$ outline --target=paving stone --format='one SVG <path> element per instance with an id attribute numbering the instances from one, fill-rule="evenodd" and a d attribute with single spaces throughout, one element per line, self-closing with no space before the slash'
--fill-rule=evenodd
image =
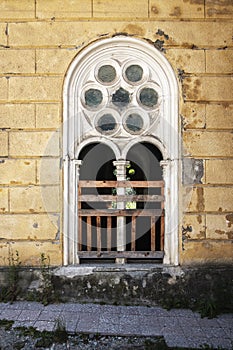
<path id="1" fill-rule="evenodd" d="M 41 321 L 36 321 L 34 324 L 34 326 L 37 330 L 42 331 L 44 330 L 49 331 L 53 331 L 55 328 L 55 322 Z"/>
<path id="2" fill-rule="evenodd" d="M 83 332 L 87 332 L 94 333 L 98 332 L 99 324 L 99 317 L 98 315 L 94 315 L 90 313 L 80 313 L 79 316 L 80 318 L 77 324 L 76 331 Z"/>
<path id="3" fill-rule="evenodd" d="M 59 312 L 64 310 L 65 306 L 65 304 L 48 304 L 50 305 L 46 305 L 44 308 L 45 311 L 52 311 Z"/>
<path id="4" fill-rule="evenodd" d="M 203 336 L 197 336 L 194 335 L 186 337 L 186 344 L 187 344 L 189 348 L 200 348 L 205 347 L 205 346 L 207 343 L 207 338 Z"/>
<path id="5" fill-rule="evenodd" d="M 190 318 L 182 317 L 182 318 L 180 317 L 178 322 L 179 322 L 180 325 L 186 327 L 199 327 L 200 323 L 199 325 L 199 320 L 198 320 L 194 317 L 195 318 Z"/>
<path id="6" fill-rule="evenodd" d="M 64 311 L 60 314 L 60 318 L 63 320 L 64 320 L 65 325 L 68 332 L 74 333 L 76 330 L 77 325 L 79 320 L 80 320 L 80 317 L 78 312 L 72 312 Z"/>
<path id="7" fill-rule="evenodd" d="M 20 314 L 18 318 L 19 321 L 33 321 L 37 320 L 41 312 L 41 311 L 25 310 L 23 310 Z"/>
<path id="8" fill-rule="evenodd" d="M 86 310 L 84 306 L 86 305 L 74 303 L 66 303 L 64 306 L 63 312 L 64 311 L 74 311 L 72 312 L 79 311 L 84 311 Z"/>
<path id="9" fill-rule="evenodd" d="M 43 310 L 38 316 L 38 322 L 39 320 L 48 321 L 54 321 L 58 320 L 60 315 L 61 315 L 61 312 L 59 311 L 49 311 Z"/>
<path id="10" fill-rule="evenodd" d="M 175 317 L 160 317 L 159 316 L 158 321 L 161 326 L 162 327 L 166 327 L 170 326 L 177 327 L 178 323 L 178 319 Z"/>
<path id="11" fill-rule="evenodd" d="M 202 318 L 198 320 L 198 324 L 204 328 L 209 328 L 214 327 L 212 328 L 217 328 L 219 327 L 219 323 L 217 318 L 210 319 L 206 318 Z"/>
<path id="12" fill-rule="evenodd" d="M 216 338 L 211 337 L 213 338 L 205 338 L 205 344 L 207 344 L 211 347 L 215 348 L 230 349 L 232 350 L 232 346 L 233 344 L 230 339 L 224 338 L 220 338 L 214 337 Z"/>
<path id="13" fill-rule="evenodd" d="M 139 306 L 138 308 L 140 316 L 141 315 L 148 315 L 146 316 L 152 315 L 158 317 L 165 317 L 169 316 L 169 312 L 171 312 L 167 310 L 159 307 L 154 308 L 145 307 L 141 307 Z"/>
<path id="14" fill-rule="evenodd" d="M 189 337 L 194 336 L 199 337 L 203 337 L 205 336 L 205 332 L 203 330 L 200 326 L 196 327 L 192 327 L 185 326 L 181 327 L 181 328 L 185 336 Z"/>
<path id="15" fill-rule="evenodd" d="M 166 344 L 170 347 L 185 347 L 189 348 L 190 346 L 188 339 L 179 335 L 171 335 L 169 334 L 164 336 Z"/>
<path id="16" fill-rule="evenodd" d="M 209 338 L 215 338 L 217 337 L 222 338 L 226 338 L 228 337 L 226 332 L 224 328 L 216 328 L 210 327 L 212 328 L 204 328 L 204 332 L 206 337 Z"/>
<path id="17" fill-rule="evenodd" d="M 233 339 L 233 314 L 221 315 L 213 319 L 201 318 L 200 315 L 189 310 L 174 310 L 168 311 L 158 307 L 149 308 L 143 307 L 133 307 L 106 305 L 69 303 L 67 304 L 54 304 L 46 306 L 35 302 L 16 302 L 12 304 L 7 304 L 0 303 L 0 319 L 6 319 L 15 321 L 13 327 L 28 327 L 32 326 L 41 331 L 46 330 L 53 331 L 56 327 L 58 319 L 65 325 L 67 331 L 72 334 L 81 332 L 88 333 L 97 333 L 111 335 L 124 335 L 164 336 L 168 346 L 174 347 L 199 348 L 207 345 L 216 348 L 232 349 Z"/>
<path id="18" fill-rule="evenodd" d="M 8 310 L 6 309 L 1 312 L 0 319 L 16 320 L 17 320 L 20 314 L 21 314 L 21 310 L 10 310 L 10 309 Z"/>

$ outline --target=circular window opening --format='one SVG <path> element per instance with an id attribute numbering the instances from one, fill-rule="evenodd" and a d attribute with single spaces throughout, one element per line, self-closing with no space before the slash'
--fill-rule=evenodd
<path id="1" fill-rule="evenodd" d="M 125 123 L 125 127 L 128 132 L 135 134 L 137 134 L 141 132 L 143 128 L 143 124 L 144 125 L 142 117 L 137 113 L 130 113 L 126 118 Z"/>
<path id="2" fill-rule="evenodd" d="M 142 105 L 146 107 L 151 108 L 155 107 L 158 101 L 158 94 L 153 88 L 145 87 L 147 88 L 143 88 L 140 92 L 139 99 Z"/>
<path id="3" fill-rule="evenodd" d="M 143 69 L 139 65 L 133 64 L 135 65 L 131 65 L 126 69 L 125 73 L 127 80 L 134 83 L 137 82 L 141 81 L 143 76 Z"/>
<path id="4" fill-rule="evenodd" d="M 118 107 L 124 107 L 129 104 L 130 100 L 130 95 L 128 91 L 122 88 L 119 88 L 112 96 L 112 100 L 113 104 L 117 106 Z"/>
<path id="5" fill-rule="evenodd" d="M 114 67 L 110 65 L 104 65 L 99 68 L 98 73 L 97 75 L 99 80 L 104 83 L 109 83 L 113 82 L 116 78 L 116 71 Z"/>
<path id="6" fill-rule="evenodd" d="M 91 108 L 93 108 L 97 107 L 102 103 L 103 99 L 103 95 L 101 91 L 97 89 L 91 88 L 86 91 L 85 92 L 85 97 L 84 95 L 85 101 L 85 105 Z"/>
<path id="7" fill-rule="evenodd" d="M 116 131 L 117 125 L 116 121 L 114 117 L 111 113 L 107 113 L 105 114 L 104 114 L 97 120 L 96 127 L 99 132 L 106 134 L 111 134 Z"/>

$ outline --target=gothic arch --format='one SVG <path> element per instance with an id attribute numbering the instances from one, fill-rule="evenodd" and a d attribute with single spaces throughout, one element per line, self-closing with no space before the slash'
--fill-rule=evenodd
<path id="1" fill-rule="evenodd" d="M 106 143 L 114 152 L 117 159 L 125 159 L 128 151 L 133 144 L 144 141 L 153 143 L 163 153 L 163 160 L 160 164 L 163 168 L 163 176 L 165 183 L 165 207 L 166 211 L 165 234 L 165 249 L 164 264 L 178 265 L 178 257 L 179 190 L 180 154 L 180 135 L 178 117 L 178 84 L 173 70 L 165 56 L 146 41 L 140 39 L 124 36 L 117 36 L 112 38 L 102 39 L 91 44 L 81 51 L 75 58 L 68 69 L 64 83 L 63 104 L 63 148 L 64 170 L 64 264 L 73 264 L 77 262 L 75 246 L 77 239 L 77 208 L 76 204 L 78 179 L 80 162 L 78 156 L 80 149 L 88 143 L 93 141 Z M 98 80 L 94 66 L 99 69 L 103 61 L 107 65 L 111 64 L 115 70 L 116 77 L 113 83 L 120 90 L 122 84 L 129 88 L 129 95 L 133 106 L 131 116 L 135 112 L 137 103 L 142 114 L 142 119 L 146 117 L 142 129 L 138 134 L 130 135 L 130 131 L 123 124 L 115 107 L 109 109 L 109 97 L 113 92 L 107 80 L 101 85 Z M 82 107 L 87 102 L 85 92 L 95 89 L 97 83 L 100 96 L 98 111 L 105 107 L 112 111 L 112 115 L 115 119 L 116 128 L 108 135 L 100 135 L 98 128 L 98 121 L 91 105 Z M 127 67 L 138 64 L 139 61 L 145 78 L 142 82 L 145 90 L 156 90 L 156 108 L 151 112 L 148 104 L 143 104 L 136 80 L 130 85 L 126 75 Z M 125 122 L 127 117 L 123 115 Z"/>

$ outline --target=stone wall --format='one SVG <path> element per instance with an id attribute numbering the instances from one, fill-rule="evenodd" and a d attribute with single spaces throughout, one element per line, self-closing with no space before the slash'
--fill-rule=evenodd
<path id="1" fill-rule="evenodd" d="M 179 82 L 180 92 L 180 120 L 183 144 L 183 186 L 180 190 L 183 195 L 180 205 L 180 263 L 185 264 L 201 262 L 232 262 L 233 222 L 232 206 L 233 190 L 233 148 L 232 135 L 233 123 L 232 34 L 232 22 L 233 8 L 232 1 L 202 0 L 114 0 L 21 0 L 1 0 L 0 5 L 0 249 L 0 265 L 8 265 L 9 250 L 18 251 L 22 263 L 26 265 L 38 265 L 42 254 L 49 255 L 52 266 L 62 264 L 62 163 L 61 159 L 62 139 L 62 93 L 65 74 L 73 58 L 89 43 L 118 34 L 130 35 L 146 40 L 162 52 L 171 64 Z"/>

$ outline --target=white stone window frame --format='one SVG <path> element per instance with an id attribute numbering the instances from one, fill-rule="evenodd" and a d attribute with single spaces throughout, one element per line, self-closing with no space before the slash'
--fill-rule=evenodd
<path id="1" fill-rule="evenodd" d="M 63 99 L 63 140 L 64 180 L 63 233 L 64 265 L 75 264 L 79 262 L 77 254 L 77 187 L 79 175 L 79 168 L 81 163 L 78 159 L 79 152 L 86 145 L 95 142 L 101 142 L 107 144 L 112 149 L 115 154 L 116 160 L 122 159 L 126 159 L 127 153 L 132 146 L 139 142 L 148 142 L 153 144 L 161 151 L 163 158 L 161 165 L 163 168 L 163 178 L 165 182 L 165 229 L 164 258 L 163 263 L 169 265 L 179 265 L 179 239 L 178 235 L 179 225 L 179 199 L 180 177 L 180 132 L 178 114 L 178 84 L 173 69 L 163 54 L 146 41 L 132 37 L 122 36 L 117 36 L 112 38 L 102 39 L 91 44 L 81 51 L 74 59 L 69 68 L 65 77 Z M 120 149 L 114 141 L 102 135 L 98 136 L 94 135 L 86 139 L 82 139 L 82 125 L 78 106 L 80 102 L 78 92 L 85 70 L 90 66 L 90 62 L 94 62 L 98 63 L 101 59 L 103 52 L 111 54 L 114 50 L 127 57 L 127 53 L 134 54 L 143 62 L 150 62 L 157 73 L 157 78 L 162 94 L 162 103 L 159 120 L 155 129 L 150 135 L 144 136 L 134 136 Z"/>

